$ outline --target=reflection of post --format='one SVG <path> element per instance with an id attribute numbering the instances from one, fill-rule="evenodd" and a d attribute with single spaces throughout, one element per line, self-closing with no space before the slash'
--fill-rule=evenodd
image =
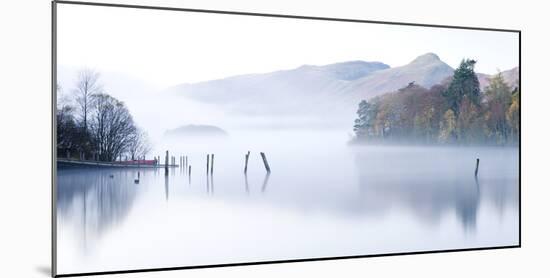
<path id="1" fill-rule="evenodd" d="M 169 196 L 169 180 L 168 176 L 165 176 L 165 193 L 166 199 L 168 202 Z"/>
<path id="2" fill-rule="evenodd" d="M 209 177 L 208 172 L 206 176 L 207 178 L 206 185 L 207 193 L 211 192 L 210 191 L 210 175 Z"/>
<path id="3" fill-rule="evenodd" d="M 167 177 L 168 173 L 168 166 L 169 152 L 170 151 L 166 150 L 165 163 L 165 174 Z"/>
<path id="4" fill-rule="evenodd" d="M 188 171 L 189 185 L 191 184 L 191 165 L 188 166 Z"/>
<path id="5" fill-rule="evenodd" d="M 476 161 L 475 175 L 476 179 L 478 175 L 479 159 L 479 158 L 477 158 Z"/>
<path id="6" fill-rule="evenodd" d="M 249 150 L 248 152 L 245 156 L 245 163 L 244 172 L 246 175 L 247 171 L 248 163 L 250 152 Z"/>
<path id="7" fill-rule="evenodd" d="M 213 194 L 214 194 L 214 179 L 212 175 L 210 178 L 210 193 Z"/>
<path id="8" fill-rule="evenodd" d="M 262 152 L 260 153 L 263 160 L 263 162 L 267 172 L 269 173 L 271 172 L 270 167 L 267 161 L 265 154 Z"/>
<path id="9" fill-rule="evenodd" d="M 247 174 L 245 172 L 244 176 L 245 182 L 245 189 L 247 194 L 249 194 L 249 187 Z"/>
<path id="10" fill-rule="evenodd" d="M 214 163 L 214 154 L 211 154 L 211 163 L 210 168 L 211 166 L 210 170 L 210 174 L 213 175 Z"/>
<path id="11" fill-rule="evenodd" d="M 262 186 L 262 192 L 266 192 L 265 191 L 267 187 L 270 175 L 270 172 L 267 172 L 264 178 L 264 180 Z"/>

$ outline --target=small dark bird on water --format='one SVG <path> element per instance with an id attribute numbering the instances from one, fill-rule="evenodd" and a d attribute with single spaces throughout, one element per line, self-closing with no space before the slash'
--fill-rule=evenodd
<path id="1" fill-rule="evenodd" d="M 114 178 L 114 175 L 112 174 L 109 175 L 110 178 Z"/>

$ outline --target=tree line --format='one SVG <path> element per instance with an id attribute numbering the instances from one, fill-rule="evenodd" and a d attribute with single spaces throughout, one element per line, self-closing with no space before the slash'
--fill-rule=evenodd
<path id="1" fill-rule="evenodd" d="M 75 85 L 69 94 L 64 94 L 61 86 L 57 87 L 58 98 L 56 113 L 57 139 L 57 157 L 63 157 L 103 161 L 114 161 L 123 157 L 134 160 L 145 156 L 151 149 L 146 133 L 137 127 L 129 111 L 123 102 L 106 93 L 100 81 L 100 73 L 86 69 L 79 72 Z"/>
<path id="2" fill-rule="evenodd" d="M 435 85 L 428 89 L 413 83 L 395 92 L 376 97 L 368 101 L 364 100 L 360 101 L 354 127 L 355 137 L 354 142 L 377 142 L 464 144 L 515 145 L 519 140 L 519 87 L 512 88 L 505 81 L 500 73 L 491 78 L 488 86 L 482 91 L 474 68 L 476 61 L 469 59 L 464 59 L 454 73 L 451 79 Z"/>

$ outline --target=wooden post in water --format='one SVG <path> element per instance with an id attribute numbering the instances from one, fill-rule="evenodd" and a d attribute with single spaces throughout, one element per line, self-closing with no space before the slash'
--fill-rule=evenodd
<path id="1" fill-rule="evenodd" d="M 169 156 L 169 152 L 170 151 L 166 150 L 165 163 L 165 176 L 169 175 L 168 174 L 168 170 Z"/>
<path id="2" fill-rule="evenodd" d="M 189 185 L 191 182 L 191 165 L 189 165 L 188 168 L 188 173 Z"/>
<path id="3" fill-rule="evenodd" d="M 267 172 L 269 173 L 271 172 L 270 167 L 267 161 L 265 154 L 262 152 L 260 153 L 265 167 Z"/>
<path id="4" fill-rule="evenodd" d="M 245 156 L 245 163 L 244 172 L 246 175 L 247 171 L 248 163 L 250 152 L 249 150 L 248 152 Z"/>
<path id="5" fill-rule="evenodd" d="M 214 154 L 211 154 L 211 163 L 210 168 L 211 166 L 210 170 L 210 174 L 213 175 L 214 161 Z"/>
<path id="6" fill-rule="evenodd" d="M 479 162 L 479 158 L 477 158 L 476 161 L 475 176 L 477 179 L 478 172 Z"/>
<path id="7" fill-rule="evenodd" d="M 210 156 L 211 155 L 207 154 L 207 159 L 206 170 L 207 176 L 208 174 L 210 162 Z"/>

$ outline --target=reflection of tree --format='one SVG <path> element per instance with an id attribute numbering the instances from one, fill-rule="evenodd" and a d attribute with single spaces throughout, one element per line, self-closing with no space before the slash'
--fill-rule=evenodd
<path id="1" fill-rule="evenodd" d="M 58 217 L 68 221 L 72 225 L 82 232 L 83 240 L 84 245 L 88 245 L 89 241 L 100 237 L 106 232 L 122 222 L 127 216 L 137 195 L 137 187 L 132 183 L 133 172 L 129 171 L 97 170 L 62 170 L 57 172 L 57 199 Z"/>
<path id="2" fill-rule="evenodd" d="M 426 170 L 419 170 L 416 174 L 413 167 L 407 163 L 402 164 L 390 158 L 391 163 L 379 162 L 374 163 L 366 157 L 359 156 L 357 162 L 360 169 L 359 183 L 362 197 L 369 205 L 369 209 L 384 211 L 396 206 L 405 208 L 414 215 L 427 222 L 437 223 L 445 213 L 454 211 L 465 229 L 475 229 L 481 196 L 478 184 L 472 175 L 463 175 L 434 168 Z M 481 180 L 479 186 L 484 185 Z"/>
<path id="3" fill-rule="evenodd" d="M 484 170 L 494 173 L 498 177 L 489 174 L 483 175 L 483 171 L 479 180 L 474 177 L 474 159 L 469 160 L 469 154 L 465 154 L 466 150 L 430 150 L 426 148 L 414 150 L 407 149 L 397 150 L 389 147 L 382 156 L 373 152 L 364 152 L 358 151 L 355 161 L 358 168 L 359 178 L 361 210 L 365 211 L 382 213 L 396 207 L 404 208 L 413 215 L 424 221 L 437 224 L 446 213 L 454 213 L 461 222 L 464 230 L 475 230 L 481 202 L 494 206 L 501 215 L 506 207 L 518 207 L 518 191 L 517 166 L 513 165 L 518 159 L 517 155 L 501 156 L 484 161 Z"/>

